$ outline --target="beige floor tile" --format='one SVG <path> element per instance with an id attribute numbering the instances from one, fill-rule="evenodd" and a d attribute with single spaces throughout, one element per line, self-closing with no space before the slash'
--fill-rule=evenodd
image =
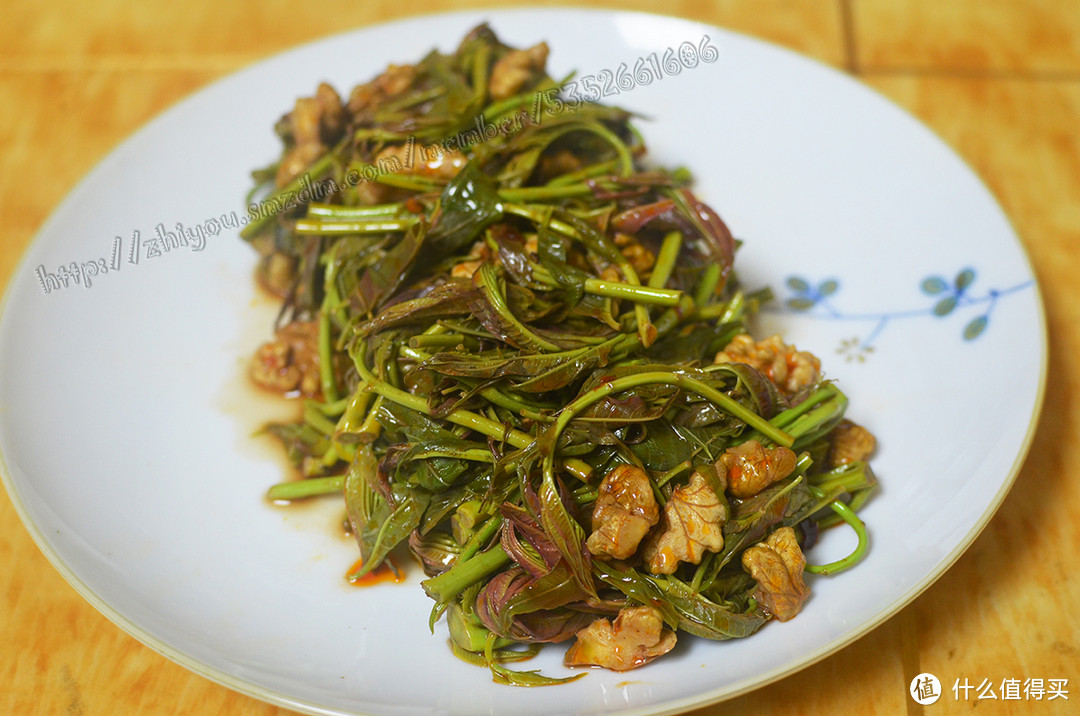
<path id="1" fill-rule="evenodd" d="M 119 63 L 138 53 L 150 53 L 139 61 L 150 68 L 229 68 L 241 66 L 265 55 L 268 48 L 283 49 L 353 28 L 415 14 L 411 6 L 396 0 L 366 0 L 360 3 L 311 2 L 301 5 L 281 0 L 246 1 L 231 3 L 197 0 L 187 3 L 132 3 L 113 0 L 77 5 L 79 34 L 73 35 L 67 16 L 73 10 L 29 0 L 9 1 L 8 19 L 0 28 L 0 61 L 23 67 L 67 67 L 90 60 Z M 843 47 L 837 2 L 816 0 L 725 0 L 713 2 L 642 0 L 599 0 L 591 5 L 676 15 L 719 25 L 766 39 L 835 65 L 843 63 Z M 521 4 L 505 0 L 429 0 L 423 4 L 426 13 Z M 547 5 L 581 5 L 578 0 L 561 0 Z"/>
<path id="2" fill-rule="evenodd" d="M 863 716 L 889 716 L 904 712 L 906 695 L 902 685 L 904 669 L 903 655 L 894 648 L 908 619 L 905 614 L 901 614 L 843 650 L 797 673 L 751 693 L 708 707 L 689 712 L 686 716 L 787 716 L 791 714 L 859 714 Z M 824 692 L 816 687 L 822 683 L 833 683 L 839 679 L 847 685 L 843 692 Z M 897 689 L 884 697 L 878 694 L 880 684 L 892 680 L 898 684 Z M 736 650 L 737 643 L 717 644 L 717 650 Z"/>
<path id="3" fill-rule="evenodd" d="M 940 71 L 1080 74 L 1080 6 L 1073 0 L 841 0 L 851 3 L 858 63 L 866 71 L 914 69 Z"/>

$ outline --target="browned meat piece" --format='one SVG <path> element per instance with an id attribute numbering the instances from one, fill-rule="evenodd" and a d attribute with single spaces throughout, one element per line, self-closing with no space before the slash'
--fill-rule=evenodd
<path id="1" fill-rule="evenodd" d="M 319 105 L 320 115 L 320 135 L 322 140 L 326 142 L 338 139 L 345 128 L 347 121 L 345 108 L 341 98 L 332 86 L 324 82 L 318 86 L 315 97 Z"/>
<path id="2" fill-rule="evenodd" d="M 766 449 L 757 440 L 749 440 L 739 445 L 727 449 L 715 464 L 719 473 L 725 476 L 728 491 L 736 497 L 747 498 L 756 494 L 769 485 L 787 476 L 794 470 L 796 463 L 796 456 L 790 449 L 782 446 L 772 446 Z"/>
<path id="3" fill-rule="evenodd" d="M 784 392 L 789 395 L 796 393 L 801 389 L 817 382 L 820 377 L 820 361 L 811 353 L 797 350 L 792 346 L 788 346 L 776 335 L 756 343 L 750 335 L 742 334 L 734 338 L 715 358 L 715 362 L 739 362 L 748 364 L 761 371 L 768 377 Z"/>
<path id="4" fill-rule="evenodd" d="M 356 116 L 375 108 L 382 102 L 407 90 L 416 79 L 417 71 L 413 65 L 390 65 L 383 73 L 370 82 L 356 86 L 350 94 L 348 105 L 348 111 Z"/>
<path id="5" fill-rule="evenodd" d="M 294 144 L 279 165 L 275 180 L 278 187 L 286 185 L 305 171 L 309 165 L 327 151 L 327 144 L 339 137 L 346 124 L 345 111 L 338 93 L 328 84 L 322 83 L 318 86 L 315 96 L 298 99 L 288 118 Z"/>
<path id="6" fill-rule="evenodd" d="M 782 527 L 773 532 L 765 541 L 745 550 L 742 559 L 743 566 L 759 584 L 754 596 L 778 621 L 787 621 L 796 615 L 809 595 L 809 589 L 802 578 L 806 562 L 792 528 Z"/>
<path id="7" fill-rule="evenodd" d="M 256 384 L 272 391 L 289 395 L 316 396 L 320 391 L 320 368 L 317 344 L 318 322 L 297 321 L 283 326 L 277 331 L 273 340 L 262 345 L 255 354 L 250 369 L 250 376 Z"/>
<path id="8" fill-rule="evenodd" d="M 616 233 L 614 239 L 615 245 L 620 248 L 622 254 L 640 276 L 647 275 L 652 269 L 655 262 L 655 256 L 653 252 L 639 242 L 634 236 L 623 233 Z"/>
<path id="9" fill-rule="evenodd" d="M 487 244 L 483 241 L 476 241 L 472 247 L 468 256 L 463 260 L 453 266 L 451 270 L 451 276 L 454 278 L 462 278 L 471 279 L 481 264 L 491 258 L 491 252 Z M 498 264 L 498 256 L 493 258 Z"/>
<path id="10" fill-rule="evenodd" d="M 863 460 L 873 453 L 876 446 L 876 440 L 872 433 L 866 429 L 849 420 L 843 420 L 829 434 L 830 449 L 829 462 L 834 467 L 856 461 Z"/>
<path id="11" fill-rule="evenodd" d="M 499 59 L 493 67 L 489 83 L 489 92 L 493 100 L 505 99 L 518 93 L 535 77 L 543 72 L 549 50 L 547 45 L 543 42 L 524 50 L 512 50 Z"/>
<path id="12" fill-rule="evenodd" d="M 621 672 L 639 667 L 671 650 L 675 645 L 677 638 L 675 632 L 665 629 L 659 612 L 655 607 L 624 607 L 612 623 L 607 619 L 599 619 L 577 633 L 577 640 L 566 653 L 564 663 L 568 666 L 599 666 Z"/>
<path id="13" fill-rule="evenodd" d="M 688 484 L 676 488 L 665 506 L 664 515 L 658 531 L 652 535 L 646 544 L 643 555 L 646 560 L 649 571 L 655 574 L 673 574 L 680 562 L 699 564 L 706 550 L 717 551 L 723 547 L 722 525 L 728 516 L 726 509 L 699 471 L 694 471 Z"/>
<path id="14" fill-rule="evenodd" d="M 588 550 L 595 555 L 607 555 L 617 559 L 625 559 L 633 555 L 642 539 L 659 520 L 659 509 L 647 474 L 643 469 L 627 465 L 620 465 L 609 472 L 601 483 L 592 518 L 592 532 L 587 541 Z"/>
<path id="15" fill-rule="evenodd" d="M 298 99 L 294 109 L 290 116 L 290 122 L 295 142 L 299 145 L 330 142 L 339 135 L 345 124 L 345 110 L 339 95 L 330 85 L 324 82 L 319 85 L 313 97 Z"/>
<path id="16" fill-rule="evenodd" d="M 326 147 L 321 144 L 304 144 L 295 146 L 287 152 L 279 164 L 275 178 L 275 182 L 278 187 L 284 187 L 302 174 L 309 166 L 326 152 Z"/>
<path id="17" fill-rule="evenodd" d="M 275 296 L 284 299 L 287 295 L 296 275 L 296 260 L 281 251 L 274 251 L 262 257 L 256 273 L 256 277 L 260 285 Z"/>
<path id="18" fill-rule="evenodd" d="M 582 160 L 572 152 L 564 149 L 560 149 L 553 152 L 545 152 L 541 157 L 539 164 L 540 176 L 554 178 L 560 175 L 575 172 L 583 168 Z"/>

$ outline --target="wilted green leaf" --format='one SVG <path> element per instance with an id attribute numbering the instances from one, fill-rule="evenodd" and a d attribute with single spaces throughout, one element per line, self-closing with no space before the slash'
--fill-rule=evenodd
<path id="1" fill-rule="evenodd" d="M 768 619 L 759 612 L 739 613 L 709 600 L 700 594 L 694 592 L 678 580 L 663 580 L 659 578 L 653 578 L 654 582 L 661 585 L 664 596 L 679 614 L 679 627 L 696 636 L 716 640 L 743 638 L 756 632 Z"/>
<path id="2" fill-rule="evenodd" d="M 391 510 L 385 498 L 376 491 L 373 486 L 377 478 L 378 460 L 369 446 L 361 446 L 358 450 L 347 475 L 344 488 L 348 521 L 359 546 L 365 573 L 378 566 L 373 555 L 380 527 L 390 516 Z"/>
<path id="3" fill-rule="evenodd" d="M 590 556 L 585 547 L 586 532 L 568 512 L 555 485 L 546 479 L 540 486 L 541 522 L 550 539 L 558 548 L 570 569 L 570 573 L 579 588 L 588 595 L 595 596 L 595 587 L 592 582 Z"/>
<path id="4" fill-rule="evenodd" d="M 373 313 L 405 280 L 424 243 L 425 225 L 421 222 L 407 229 L 403 238 L 379 261 L 369 266 L 364 272 L 351 298 L 355 310 L 361 314 Z"/>
<path id="5" fill-rule="evenodd" d="M 502 216 L 502 206 L 492 181 L 475 163 L 469 162 L 447 186 L 441 197 L 440 211 L 429 233 L 428 244 L 424 260 L 431 264 L 450 254 L 468 247 L 484 230 Z"/>

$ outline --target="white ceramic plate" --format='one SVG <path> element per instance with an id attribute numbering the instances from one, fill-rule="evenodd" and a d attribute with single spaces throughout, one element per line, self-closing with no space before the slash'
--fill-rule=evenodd
<path id="1" fill-rule="evenodd" d="M 845 76 L 785 51 L 720 29 L 674 19 L 620 12 L 516 10 L 428 17 L 369 28 L 302 47 L 220 81 L 159 117 L 114 152 L 63 203 L 40 232 L 8 290 L 0 328 L 0 436 L 6 489 L 40 547 L 78 591 L 125 630 L 176 661 L 214 680 L 269 701 L 316 713 L 517 713 L 673 712 L 732 696 L 796 670 L 838 649 L 889 617 L 941 575 L 985 525 L 1011 484 L 1028 446 L 1044 385 L 1045 337 L 1040 302 L 1028 262 L 1006 218 L 984 186 L 948 148 L 908 115 Z M 654 118 L 641 124 L 656 163 L 690 165 L 699 177 L 697 188 L 746 242 L 737 262 L 747 285 L 772 284 L 780 300 L 762 322 L 818 354 L 852 400 L 850 415 L 880 437 L 875 466 L 883 488 L 862 513 L 872 533 L 872 550 L 859 568 L 832 578 L 811 577 L 813 596 L 795 621 L 770 625 L 748 640 L 720 643 L 684 638 L 675 653 L 634 674 L 595 673 L 567 686 L 528 690 L 494 685 L 487 671 L 455 660 L 446 648 L 444 627 L 427 632 L 429 602 L 415 582 L 356 590 L 342 581 L 356 551 L 330 527 L 336 506 L 289 512 L 264 504 L 262 492 L 284 474 L 280 461 L 252 448 L 248 432 L 268 406 L 242 406 L 242 361 L 270 330 L 271 309 L 253 299 L 253 254 L 230 227 L 212 235 L 214 220 L 242 210 L 249 169 L 271 161 L 279 150 L 270 125 L 324 78 L 344 90 L 393 63 L 413 61 L 435 45 L 448 51 L 471 26 L 485 19 L 512 45 L 549 41 L 553 75 L 575 68 L 588 75 L 709 37 L 720 58 L 607 99 Z M 205 229 L 184 245 L 152 257 L 148 239 L 178 223 Z M 90 285 L 46 286 L 59 267 L 101 261 Z M 819 563 L 847 553 L 854 538 L 840 529 L 829 533 L 809 557 Z M 546 673 L 560 675 L 562 649 L 554 646 L 536 660 Z"/>

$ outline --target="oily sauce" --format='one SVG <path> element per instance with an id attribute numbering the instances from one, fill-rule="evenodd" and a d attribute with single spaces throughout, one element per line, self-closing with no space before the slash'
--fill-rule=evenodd
<path id="1" fill-rule="evenodd" d="M 381 565 L 362 577 L 355 579 L 349 578 L 348 574 L 353 574 L 361 568 L 363 560 L 357 560 L 349 570 L 346 576 L 347 581 L 354 586 L 361 587 L 387 582 L 394 583 L 402 583 L 405 579 L 405 575 L 392 559 L 387 558 Z"/>

